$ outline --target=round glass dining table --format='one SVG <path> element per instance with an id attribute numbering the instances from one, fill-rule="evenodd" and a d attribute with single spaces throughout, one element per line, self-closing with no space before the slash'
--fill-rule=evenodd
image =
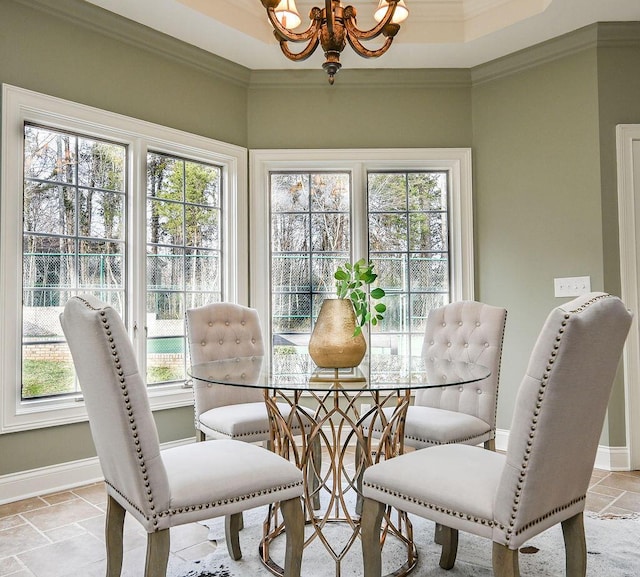
<path id="1" fill-rule="evenodd" d="M 341 577 L 345 558 L 353 553 L 360 534 L 361 478 L 367 467 L 382 460 L 392 458 L 404 452 L 404 422 L 415 389 L 456 386 L 463 388 L 489 376 L 490 370 L 482 365 L 443 358 L 424 358 L 389 354 L 368 356 L 359 367 L 344 369 L 318 368 L 307 354 L 294 353 L 269 356 L 238 357 L 192 365 L 189 374 L 194 380 L 194 386 L 233 386 L 263 389 L 270 426 L 270 449 L 295 462 L 305 473 L 304 505 L 306 522 L 305 548 L 319 542 L 328 555 L 327 562 L 335 562 L 335 576 Z M 391 568 L 389 575 L 403 577 L 416 566 L 417 556 L 410 520 L 404 512 L 390 509 L 386 511 L 381 538 L 384 550 L 389 547 L 402 550 L 400 566 Z M 274 575 L 284 575 L 282 565 L 272 558 L 271 545 L 284 530 L 277 502 L 269 510 L 260 547 L 260 559 Z M 335 523 L 340 523 L 340 531 L 335 530 Z"/>

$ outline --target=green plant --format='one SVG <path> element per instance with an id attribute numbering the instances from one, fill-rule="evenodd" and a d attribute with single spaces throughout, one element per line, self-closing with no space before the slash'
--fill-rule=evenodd
<path id="1" fill-rule="evenodd" d="M 354 308 L 356 319 L 356 326 L 353 337 L 358 335 L 362 332 L 362 328 L 369 320 L 374 326 L 383 319 L 386 306 L 381 302 L 376 303 L 370 312 L 369 307 L 369 300 L 366 290 L 366 286 L 370 285 L 376 280 L 377 276 L 373 271 L 374 265 L 363 258 L 354 263 L 346 263 L 338 267 L 334 275 L 336 282 L 336 292 L 339 299 L 351 299 Z M 379 286 L 370 291 L 369 297 L 378 301 L 385 296 L 385 291 Z"/>

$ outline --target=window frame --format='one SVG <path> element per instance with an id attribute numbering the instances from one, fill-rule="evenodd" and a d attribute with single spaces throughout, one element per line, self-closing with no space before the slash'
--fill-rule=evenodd
<path id="1" fill-rule="evenodd" d="M 450 191 L 450 212 L 451 300 L 470 300 L 474 298 L 474 259 L 472 181 L 472 161 L 470 148 L 411 148 L 402 149 L 258 149 L 249 151 L 250 174 L 250 246 L 251 286 L 250 298 L 251 305 L 258 310 L 263 323 L 264 334 L 271 336 L 271 292 L 264 290 L 264 283 L 255 280 L 270 278 L 270 173 L 276 171 L 350 171 L 352 180 L 352 210 L 353 258 L 367 257 L 368 242 L 366 228 L 367 202 L 367 173 L 376 171 L 431 170 L 448 172 Z"/>
<path id="2" fill-rule="evenodd" d="M 161 152 L 221 166 L 223 173 L 222 193 L 226 216 L 223 222 L 222 236 L 225 249 L 223 257 L 225 299 L 237 302 L 248 302 L 248 262 L 241 257 L 247 254 L 247 242 L 241 231 L 247 230 L 247 152 L 245 148 L 133 118 L 9 85 L 2 84 L 2 133 L 0 197 L 0 266 L 3 271 L 21 271 L 22 253 L 22 211 L 24 122 L 30 122 L 54 129 L 66 130 L 127 145 L 128 217 L 125 237 L 127 254 L 127 297 L 126 323 L 142 373 L 145 369 L 145 339 L 136 336 L 146 325 L 146 226 L 138 225 L 146 222 L 146 151 Z M 22 401 L 20 396 L 22 329 L 21 322 L 22 276 L 4 274 L 0 280 L 0 341 L 4 345 L 0 357 L 0 396 L 2 403 L 0 414 L 0 434 L 65 424 L 87 420 L 86 410 L 81 397 Z M 192 391 L 182 383 L 148 387 L 152 411 L 190 405 L 194 402 Z"/>

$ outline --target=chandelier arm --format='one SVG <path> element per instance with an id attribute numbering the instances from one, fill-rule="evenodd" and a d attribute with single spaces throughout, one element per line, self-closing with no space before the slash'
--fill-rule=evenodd
<path id="1" fill-rule="evenodd" d="M 348 37 L 348 41 L 351 46 L 356 53 L 363 57 L 368 58 L 374 58 L 378 57 L 382 55 L 388 50 L 391 45 L 393 41 L 393 37 L 386 37 L 384 44 L 376 50 L 371 50 L 367 48 L 356 39 L 349 35 Z"/>
<path id="2" fill-rule="evenodd" d="M 315 50 L 319 44 L 319 40 L 317 36 L 312 38 L 306 47 L 301 52 L 297 53 L 291 52 L 288 47 L 286 40 L 280 40 L 280 47 L 284 55 L 289 59 L 295 61 L 302 61 L 308 59 Z"/>
<path id="3" fill-rule="evenodd" d="M 355 9 L 351 6 L 346 6 L 344 14 L 344 24 L 348 32 L 348 36 L 364 40 L 373 39 L 384 33 L 387 25 L 391 23 L 397 4 L 398 0 L 388 0 L 389 2 L 384 18 L 375 26 L 369 30 L 364 31 L 359 29 L 356 24 Z"/>
<path id="4" fill-rule="evenodd" d="M 316 8 L 312 9 L 311 15 L 312 19 L 311 23 L 307 29 L 300 33 L 293 32 L 283 26 L 276 17 L 274 7 L 268 7 L 267 12 L 268 18 L 274 29 L 274 33 L 278 39 L 294 42 L 305 42 L 313 38 L 317 33 L 320 28 L 321 21 L 320 16 L 320 10 Z"/>

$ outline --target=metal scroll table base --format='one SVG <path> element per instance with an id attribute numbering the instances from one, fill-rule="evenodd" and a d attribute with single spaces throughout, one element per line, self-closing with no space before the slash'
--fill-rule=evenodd
<path id="1" fill-rule="evenodd" d="M 372 464 L 399 454 L 403 451 L 404 423 L 410 400 L 410 391 L 371 392 L 374 407 L 362 416 L 358 410 L 359 400 L 364 391 L 343 389 L 338 381 L 328 383 L 326 392 L 307 392 L 304 400 L 299 391 L 288 394 L 284 392 L 264 393 L 271 421 L 271 443 L 274 451 L 297 464 L 305 473 L 304 505 L 306 522 L 305 549 L 315 542 L 320 542 L 326 552 L 326 561 L 335 563 L 335 577 L 342 577 L 342 564 L 348 554 L 361 556 L 360 547 L 353 548 L 360 542 L 360 482 L 364 470 Z M 381 538 L 383 549 L 392 540 L 404 550 L 402 564 L 389 573 L 387 577 L 403 577 L 412 571 L 417 562 L 417 554 L 413 539 L 412 526 L 406 513 L 389 508 L 385 513 Z M 285 531 L 277 503 L 271 506 L 264 524 L 263 537 L 260 546 L 260 556 L 263 563 L 274 575 L 284 576 L 284 569 L 271 558 L 270 546 Z M 363 436 L 363 422 L 384 432 L 377 438 Z M 332 539 L 333 523 L 342 526 L 339 543 Z M 285 418 L 275 402 L 288 404 L 290 408 L 289 416 Z M 316 409 L 304 408 L 300 402 L 311 400 L 317 403 Z M 307 433 L 296 437 L 292 432 L 294 424 Z M 385 407 L 396 407 L 391 416 L 381 411 Z M 322 452 L 322 467 L 317 457 Z"/>

